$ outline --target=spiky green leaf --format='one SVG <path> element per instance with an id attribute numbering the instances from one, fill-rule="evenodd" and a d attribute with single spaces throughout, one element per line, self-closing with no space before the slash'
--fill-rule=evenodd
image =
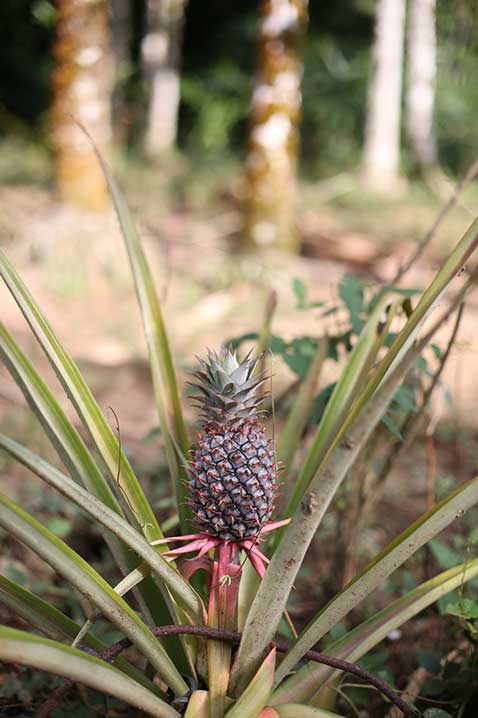
<path id="1" fill-rule="evenodd" d="M 68 678 L 115 697 L 157 718 L 180 718 L 180 714 L 164 701 L 115 667 L 93 656 L 76 649 L 71 648 L 52 640 L 33 635 L 16 629 L 0 626 L 0 660 L 26 665 Z"/>
<path id="2" fill-rule="evenodd" d="M 0 525 L 10 534 L 25 544 L 54 568 L 81 593 L 87 598 L 108 618 L 120 628 L 152 664 L 166 683 L 171 686 L 176 695 L 183 695 L 188 692 L 188 687 L 164 649 L 135 611 L 113 589 L 94 568 L 62 541 L 35 519 L 9 499 L 0 495 Z"/>

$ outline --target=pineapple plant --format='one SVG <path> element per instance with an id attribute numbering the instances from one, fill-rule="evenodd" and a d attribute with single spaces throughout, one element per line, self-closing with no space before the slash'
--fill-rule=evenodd
<path id="1" fill-rule="evenodd" d="M 256 539 L 270 518 L 273 510 L 277 484 L 277 476 L 274 449 L 260 420 L 259 408 L 264 396 L 259 390 L 268 377 L 255 373 L 260 357 L 250 358 L 250 353 L 241 363 L 231 349 L 225 349 L 219 355 L 209 350 L 208 361 L 200 360 L 200 369 L 196 372 L 194 385 L 199 391 L 198 403 L 205 424 L 193 453 L 192 476 L 189 486 L 193 521 L 202 532 L 227 541 L 241 541 L 245 539 Z"/>
<path id="2" fill-rule="evenodd" d="M 194 552 L 198 555 L 182 565 L 183 574 L 188 578 L 199 568 L 204 568 L 214 575 L 214 562 L 204 557 L 210 549 L 217 549 L 216 555 L 222 568 L 229 571 L 237 563 L 240 549 L 244 551 L 257 573 L 262 577 L 269 560 L 258 548 L 264 535 L 288 523 L 288 519 L 270 523 L 277 487 L 277 467 L 274 448 L 261 421 L 260 405 L 265 397 L 260 390 L 269 377 L 258 371 L 262 355 L 251 358 L 251 351 L 241 362 L 231 349 L 225 347 L 219 354 L 209 349 L 207 360 L 198 359 L 200 366 L 190 384 L 198 390 L 196 401 L 203 424 L 190 462 L 187 501 L 197 533 L 174 536 L 154 541 L 154 545 L 181 542 L 184 546 L 167 550 L 165 555 L 172 557 Z"/>

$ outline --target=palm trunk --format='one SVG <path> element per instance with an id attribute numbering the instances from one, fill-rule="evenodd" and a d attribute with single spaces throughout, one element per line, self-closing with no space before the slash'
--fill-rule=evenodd
<path id="1" fill-rule="evenodd" d="M 129 0 L 111 0 L 112 11 L 111 26 L 112 53 L 114 60 L 114 84 L 112 98 L 112 112 L 114 139 L 115 145 L 120 147 L 127 144 L 130 121 L 126 93 L 127 85 L 132 72 L 132 40 L 133 30 L 132 26 L 133 20 L 131 6 Z"/>
<path id="2" fill-rule="evenodd" d="M 437 158 L 436 142 L 433 127 L 433 120 L 435 96 L 436 58 L 435 10 L 436 0 L 412 0 L 408 40 L 408 71 L 407 102 L 407 129 L 417 166 L 420 170 L 425 172 L 436 164 Z"/>
<path id="3" fill-rule="evenodd" d="M 109 5 L 107 0 L 57 0 L 58 15 L 57 36 L 53 51 L 55 63 L 52 82 L 53 88 L 53 98 L 51 112 L 52 140 L 54 155 L 54 170 L 57 189 L 62 199 L 95 210 L 103 209 L 108 201 L 105 182 L 90 142 L 78 124 L 82 124 L 89 132 L 102 153 L 107 154 L 111 138 L 111 113 L 112 67 L 109 44 Z"/>
<path id="4" fill-rule="evenodd" d="M 291 251 L 297 250 L 299 240 L 296 225 L 296 178 L 301 102 L 300 86 L 302 74 L 301 40 L 307 23 L 307 0 L 262 0 L 258 66 L 252 102 L 246 171 L 245 226 L 246 243 L 253 246 L 271 246 Z"/>
<path id="5" fill-rule="evenodd" d="M 402 74 L 405 13 L 405 0 L 378 0 L 375 30 L 375 38 L 373 51 L 374 67 L 369 90 L 362 177 L 367 187 L 374 190 L 393 191 L 399 183 L 401 104 Z"/>
<path id="6" fill-rule="evenodd" d="M 186 0 L 147 0 L 147 32 L 142 44 L 143 71 L 148 95 L 148 104 L 144 145 L 146 153 L 153 157 L 173 148 L 176 144 L 180 93 L 180 65 L 182 32 Z"/>

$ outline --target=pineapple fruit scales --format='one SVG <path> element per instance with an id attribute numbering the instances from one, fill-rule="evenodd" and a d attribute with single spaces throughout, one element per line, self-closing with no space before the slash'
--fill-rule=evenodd
<path id="1" fill-rule="evenodd" d="M 259 420 L 258 409 L 263 397 L 257 392 L 267 377 L 253 374 L 260 358 L 245 358 L 241 363 L 230 349 L 225 349 L 219 355 L 209 350 L 207 361 L 199 359 L 200 368 L 195 374 L 193 385 L 197 387 L 200 393 L 197 398 L 204 424 L 193 453 L 192 476 L 190 483 L 190 502 L 196 524 L 202 532 L 227 540 L 236 541 L 255 538 L 268 521 L 273 510 L 277 484 L 276 468 L 273 448 Z"/>

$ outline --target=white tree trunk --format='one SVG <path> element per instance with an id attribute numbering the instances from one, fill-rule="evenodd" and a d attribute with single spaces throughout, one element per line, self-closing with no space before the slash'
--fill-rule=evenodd
<path id="1" fill-rule="evenodd" d="M 436 47 L 435 14 L 436 0 L 411 0 L 410 19 L 408 37 L 408 78 L 406 104 L 407 108 L 407 129 L 417 165 L 420 169 L 425 170 L 436 164 L 437 154 L 433 123 L 435 95 L 436 61 Z"/>
<path id="2" fill-rule="evenodd" d="M 182 30 L 186 0 L 147 0 L 147 33 L 142 44 L 142 56 L 145 80 L 148 96 L 148 104 L 144 144 L 146 153 L 153 157 L 173 148 L 176 142 L 180 93 L 180 63 Z"/>
<path id="3" fill-rule="evenodd" d="M 401 97 L 405 11 L 405 0 L 378 0 L 375 29 L 375 38 L 373 52 L 374 68 L 369 90 L 363 162 L 363 179 L 369 188 L 384 191 L 392 191 L 399 181 Z"/>

